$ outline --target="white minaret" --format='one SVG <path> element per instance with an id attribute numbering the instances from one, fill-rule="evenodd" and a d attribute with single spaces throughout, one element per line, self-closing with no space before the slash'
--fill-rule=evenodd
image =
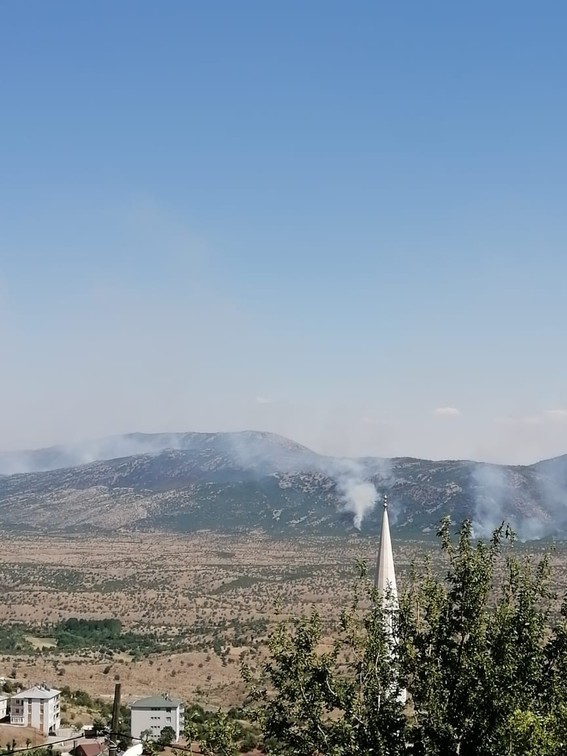
<path id="1" fill-rule="evenodd" d="M 389 612 L 395 612 L 398 608 L 398 597 L 388 515 L 387 504 L 387 497 L 385 494 L 379 551 L 377 559 L 375 579 L 375 587 L 378 591 L 381 598 L 383 607 Z M 389 614 L 386 618 L 387 627 L 390 635 L 390 639 L 393 647 L 395 641 L 393 616 Z M 407 697 L 407 691 L 403 689 L 398 692 L 398 700 L 405 704 Z M 390 597 L 386 606 L 385 596 Z"/>
<path id="2" fill-rule="evenodd" d="M 384 496 L 384 506 L 379 550 L 377 559 L 375 579 L 375 586 L 384 597 L 388 591 L 397 606 L 397 591 L 395 571 L 388 516 L 387 503 L 387 496 Z"/>

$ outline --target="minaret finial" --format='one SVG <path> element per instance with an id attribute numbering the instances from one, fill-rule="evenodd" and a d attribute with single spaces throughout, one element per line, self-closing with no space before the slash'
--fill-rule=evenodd
<path id="1" fill-rule="evenodd" d="M 383 505 L 385 509 L 387 508 L 388 504 L 387 494 L 384 494 L 383 501 Z"/>

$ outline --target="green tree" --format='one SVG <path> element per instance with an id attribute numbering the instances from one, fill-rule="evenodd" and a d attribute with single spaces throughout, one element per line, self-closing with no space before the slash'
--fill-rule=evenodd
<path id="1" fill-rule="evenodd" d="M 243 670 L 244 678 L 251 686 L 252 714 L 259 724 L 270 753 L 309 756 L 313 754 L 341 755 L 371 753 L 396 756 L 405 752 L 405 734 L 406 724 L 398 655 L 393 647 L 392 626 L 397 620 L 392 610 L 385 608 L 370 585 L 365 583 L 362 591 L 356 590 L 350 610 L 342 612 L 338 634 L 330 648 L 325 648 L 325 630 L 319 615 L 315 610 L 308 616 L 281 623 L 269 639 L 270 658 L 264 667 L 264 681 L 254 680 L 247 669 Z M 361 610 L 360 604 L 364 594 L 371 599 L 370 609 Z M 365 579 L 365 568 L 361 565 L 360 578 Z"/>
<path id="2" fill-rule="evenodd" d="M 171 726 L 167 725 L 161 730 L 160 735 L 159 742 L 161 746 L 167 746 L 174 742 L 176 738 L 175 730 Z"/>
<path id="3" fill-rule="evenodd" d="M 474 541 L 470 522 L 463 523 L 456 544 L 451 540 L 449 520 L 443 520 L 438 533 L 448 566 L 444 579 L 434 576 L 429 568 L 420 576 L 415 570 L 401 602 L 398 625 L 403 677 L 412 697 L 416 723 L 420 725 L 428 754 L 471 756 L 491 756 L 507 752 L 521 755 L 520 744 L 516 741 L 516 750 L 508 750 L 520 730 L 517 711 L 536 718 L 545 738 L 556 718 L 556 705 L 564 698 L 565 678 L 565 618 L 553 621 L 549 561 L 547 555 L 537 562 L 528 557 L 520 559 L 513 553 L 513 532 L 502 527 L 496 530 L 488 543 Z"/>
<path id="4" fill-rule="evenodd" d="M 219 710 L 214 716 L 202 717 L 197 710 L 196 715 L 185 722 L 185 736 L 190 743 L 197 741 L 204 756 L 236 756 L 239 750 L 239 744 L 242 734 L 242 727 L 225 713 Z"/>
<path id="5" fill-rule="evenodd" d="M 538 561 L 515 555 L 513 532 L 502 527 L 496 530 L 489 542 L 475 541 L 470 521 L 463 524 L 454 542 L 448 520 L 442 521 L 438 533 L 447 568 L 444 575 L 435 574 L 427 561 L 420 570 L 415 565 L 396 612 L 374 592 L 362 568 L 351 606 L 343 613 L 333 641 L 317 612 L 280 624 L 270 638 L 270 656 L 257 679 L 244 667 L 243 674 L 250 687 L 250 715 L 258 721 L 268 753 L 304 756 L 374 754 L 385 756 L 424 753 L 433 756 L 496 756 L 501 754 L 559 756 L 567 752 L 567 606 L 554 618 L 548 556 Z M 405 688 L 410 693 L 407 705 L 401 693 Z"/>
<path id="6" fill-rule="evenodd" d="M 93 721 L 92 726 L 95 736 L 99 735 L 103 733 L 109 729 L 108 725 L 100 717 L 96 717 Z"/>

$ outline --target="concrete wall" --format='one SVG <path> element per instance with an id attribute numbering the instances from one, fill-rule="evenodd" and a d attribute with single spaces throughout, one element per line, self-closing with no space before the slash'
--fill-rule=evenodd
<path id="1" fill-rule="evenodd" d="M 155 740 L 159 739 L 162 729 L 167 726 L 172 727 L 175 732 L 175 740 L 179 740 L 181 729 L 183 725 L 181 711 L 181 707 L 177 707 L 173 706 L 162 709 L 137 709 L 132 705 L 131 712 L 131 734 L 133 738 L 140 738 L 143 731 L 151 730 L 151 739 Z"/>
<path id="2" fill-rule="evenodd" d="M 49 699 L 27 698 L 22 699 L 14 697 L 12 701 L 11 712 L 11 723 L 14 724 L 28 726 L 35 728 L 43 734 L 48 735 L 50 730 L 57 730 L 60 726 L 60 696 L 58 695 Z"/>

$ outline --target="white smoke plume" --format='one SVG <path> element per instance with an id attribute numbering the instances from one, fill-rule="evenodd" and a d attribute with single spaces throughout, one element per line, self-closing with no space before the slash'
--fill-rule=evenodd
<path id="1" fill-rule="evenodd" d="M 522 468 L 504 468 L 489 464 L 477 464 L 472 474 L 475 506 L 473 525 L 474 535 L 484 538 L 490 537 L 493 531 L 503 523 L 510 524 L 521 541 L 540 539 L 553 532 L 560 523 L 559 512 L 560 508 L 554 500 L 551 489 L 544 491 L 542 478 L 535 489 L 527 485 L 532 477 L 527 478 Z"/>
<path id="2" fill-rule="evenodd" d="M 505 518 L 505 500 L 507 485 L 503 471 L 498 466 L 487 464 L 478 464 L 472 474 L 474 489 L 475 508 L 473 524 L 474 535 L 482 538 L 490 536 L 494 529 L 500 525 Z"/>
<path id="3" fill-rule="evenodd" d="M 338 494 L 342 500 L 343 511 L 352 513 L 354 527 L 360 531 L 363 520 L 374 508 L 379 495 L 370 477 L 377 476 L 387 484 L 391 483 L 391 461 L 383 459 L 365 459 L 337 458 L 320 455 L 307 448 L 287 439 L 268 433 L 241 433 L 230 435 L 230 447 L 232 452 L 245 467 L 266 473 L 271 471 L 316 472 L 322 473 L 335 481 Z"/>
<path id="4" fill-rule="evenodd" d="M 378 493 L 372 480 L 377 478 L 387 486 L 391 483 L 391 462 L 384 459 L 339 459 L 318 454 L 307 448 L 290 440 L 271 433 L 245 431 L 225 434 L 141 434 L 137 433 L 33 451 L 0 454 L 0 475 L 53 469 L 78 465 L 101 460 L 140 454 L 154 454 L 166 449 L 190 449 L 213 443 L 220 454 L 226 453 L 239 466 L 253 474 L 264 475 L 280 472 L 318 472 L 334 480 L 345 512 L 352 513 L 354 526 L 359 530 L 365 517 L 372 511 L 378 498 Z"/>
<path id="5" fill-rule="evenodd" d="M 374 508 L 378 499 L 378 493 L 374 484 L 370 479 L 372 471 L 360 460 L 352 459 L 333 460 L 327 473 L 336 480 L 337 490 L 343 501 L 343 511 L 353 513 L 353 523 L 355 528 L 360 530 L 363 520 Z M 390 477 L 389 462 L 385 460 L 372 460 L 373 464 L 379 466 L 379 474 L 385 481 Z"/>
<path id="6" fill-rule="evenodd" d="M 354 479 L 339 480 L 338 488 L 345 500 L 344 510 L 354 514 L 353 523 L 356 529 L 360 530 L 363 518 L 374 508 L 378 495 L 375 486 L 371 483 L 367 481 L 359 482 Z"/>

